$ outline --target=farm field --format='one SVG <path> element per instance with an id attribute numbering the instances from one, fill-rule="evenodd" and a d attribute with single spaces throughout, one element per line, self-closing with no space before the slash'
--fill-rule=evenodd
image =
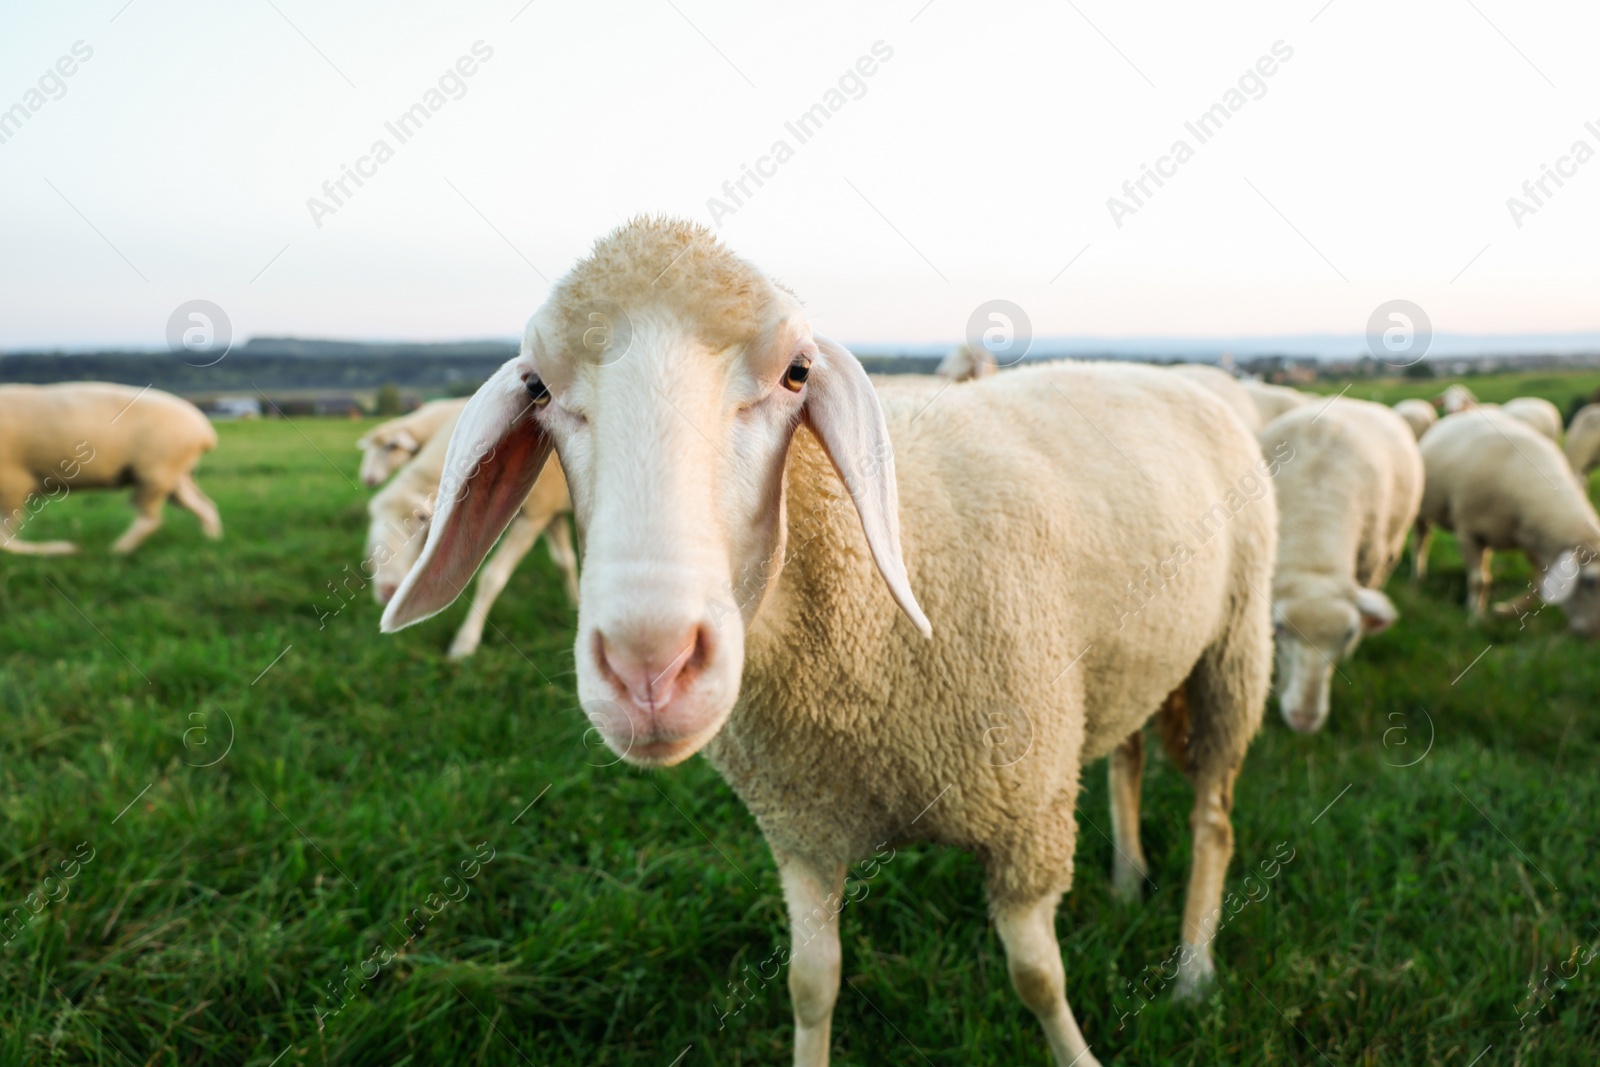
<path id="1" fill-rule="evenodd" d="M 377 633 L 379 608 L 358 578 L 367 502 L 352 443 L 368 422 L 306 420 L 224 424 L 198 479 L 223 512 L 224 540 L 205 541 L 193 516 L 169 507 L 166 526 L 126 561 L 106 550 L 132 516 L 123 493 L 76 494 L 45 507 L 25 536 L 79 540 L 76 558 L 0 557 L 0 904 L 0 1064 L 748 1065 L 788 1062 L 792 1020 L 783 975 L 766 962 L 788 936 L 775 868 L 752 819 L 702 758 L 663 773 L 628 769 L 587 734 L 571 682 L 573 616 L 545 550 L 532 552 L 497 605 L 480 652 L 464 665 L 443 656 L 465 605 L 392 638 Z M 1059 911 L 1070 1003 L 1097 1056 L 1110 1064 L 1591 1065 L 1600 1060 L 1600 726 L 1598 650 L 1567 637 L 1558 610 L 1468 626 L 1460 559 L 1442 534 L 1421 587 L 1402 569 L 1388 588 L 1403 617 L 1339 668 L 1329 726 L 1311 738 L 1290 733 L 1271 706 L 1237 786 L 1229 891 L 1246 900 L 1217 939 L 1218 986 L 1194 1007 L 1134 991 L 1176 946 L 1188 858 L 1189 786 L 1154 745 L 1144 791 L 1144 834 L 1154 888 L 1134 907 L 1112 901 L 1104 762 L 1086 770 L 1075 887 Z M 886 861 L 842 916 L 845 982 L 834 1021 L 836 1065 L 1047 1063 L 1039 1026 L 1010 988 L 1000 943 L 987 919 L 976 860 L 948 850 L 912 847 Z M 1484 401 L 1536 392 L 1562 406 L 1600 385 L 1600 374 L 1467 378 Z M 1350 396 L 1436 395 L 1447 380 L 1355 382 Z M 1496 600 L 1526 589 L 1526 564 L 1508 553 L 1497 560 Z"/>

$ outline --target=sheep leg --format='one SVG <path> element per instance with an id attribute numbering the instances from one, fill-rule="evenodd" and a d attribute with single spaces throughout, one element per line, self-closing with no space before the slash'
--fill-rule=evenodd
<path id="1" fill-rule="evenodd" d="M 1041 1023 L 1058 1067 L 1098 1067 L 1098 1061 L 1093 1057 L 1065 998 L 1065 973 L 1055 926 L 1055 914 L 1060 894 L 1052 893 L 1030 903 L 998 909 L 995 918 L 997 930 L 1005 947 L 1010 978 L 1019 996 Z"/>
<path id="2" fill-rule="evenodd" d="M 842 904 L 845 864 L 816 864 L 792 854 L 774 852 L 790 919 L 792 946 L 788 983 L 795 1016 L 794 1064 L 798 1067 L 826 1067 L 829 1058 L 832 1015 L 840 986 L 842 954 L 837 916 Z"/>
<path id="3" fill-rule="evenodd" d="M 1136 902 L 1140 897 L 1148 868 L 1140 840 L 1140 794 L 1144 761 L 1144 739 L 1142 728 L 1135 731 L 1111 753 L 1108 763 L 1110 796 L 1114 846 L 1113 869 L 1113 896 L 1125 903 Z"/>
<path id="4" fill-rule="evenodd" d="M 1486 610 L 1492 581 L 1492 551 L 1481 542 L 1463 536 L 1460 541 L 1460 548 L 1467 575 L 1467 607 L 1470 619 L 1474 621 L 1481 620 Z"/>
<path id="5" fill-rule="evenodd" d="M 460 659 L 472 655 L 480 645 L 484 628 L 493 605 L 505 587 L 516 568 L 538 538 L 542 528 L 524 513 L 519 513 L 505 532 L 498 546 L 481 571 L 468 614 L 455 636 L 448 652 L 449 658 Z"/>
<path id="6" fill-rule="evenodd" d="M 159 488 L 146 483 L 139 483 L 134 490 L 133 501 L 137 514 L 131 525 L 111 546 L 112 553 L 128 554 L 138 547 L 147 537 L 162 525 L 164 502 L 172 492 L 165 488 Z"/>
<path id="7" fill-rule="evenodd" d="M 1415 525 L 1415 540 L 1413 548 L 1413 580 L 1420 582 L 1426 578 L 1427 566 L 1427 560 L 1433 534 L 1433 526 L 1427 521 L 1419 518 Z"/>
<path id="8" fill-rule="evenodd" d="M 1211 949 L 1222 914 L 1222 892 L 1234 848 L 1231 814 L 1233 785 L 1238 769 L 1236 764 L 1225 769 L 1195 775 L 1195 802 L 1190 821 L 1193 840 L 1191 872 L 1182 924 L 1182 944 L 1174 996 L 1180 1000 L 1195 1000 L 1214 979 L 1215 969 Z"/>
<path id="9" fill-rule="evenodd" d="M 77 546 L 68 541 L 32 542 L 23 541 L 19 535 L 31 516 L 29 504 L 33 489 L 32 483 L 27 481 L 9 481 L 0 484 L 0 551 L 31 555 L 65 555 L 77 552 Z M 41 498 L 35 498 L 41 508 L 45 506 Z"/>
<path id="10" fill-rule="evenodd" d="M 222 534 L 222 526 L 218 510 L 215 505 L 200 489 L 190 473 L 186 473 L 178 481 L 173 493 L 175 502 L 198 517 L 201 523 L 203 533 L 210 539 L 219 539 Z"/>
<path id="11" fill-rule="evenodd" d="M 579 598 L 579 593 L 577 569 L 577 558 L 572 543 L 570 529 L 567 519 L 557 516 L 545 530 L 545 536 L 551 557 L 563 574 L 564 588 L 571 606 L 577 607 Z"/>

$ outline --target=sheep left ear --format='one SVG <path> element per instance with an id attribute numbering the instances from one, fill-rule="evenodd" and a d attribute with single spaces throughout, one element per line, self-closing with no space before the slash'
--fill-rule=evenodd
<path id="1" fill-rule="evenodd" d="M 1369 635 L 1381 632 L 1393 624 L 1398 618 L 1398 611 L 1386 595 L 1380 591 L 1362 587 L 1357 589 L 1355 599 L 1363 632 Z"/>
<path id="2" fill-rule="evenodd" d="M 900 542 L 898 519 L 898 495 L 892 447 L 878 396 L 860 363 L 850 351 L 829 339 L 814 335 L 820 356 L 808 377 L 804 416 L 838 472 L 854 502 L 875 564 L 897 604 L 924 637 L 932 637 L 931 626 L 911 591 Z"/>
<path id="3" fill-rule="evenodd" d="M 428 618 L 449 606 L 461 593 L 490 549 L 522 506 L 552 450 L 552 442 L 534 419 L 526 380 L 532 373 L 531 364 L 520 356 L 503 365 L 474 395 L 463 411 L 451 436 L 430 527 L 421 555 L 386 608 L 381 621 L 382 632 L 392 632 Z"/>

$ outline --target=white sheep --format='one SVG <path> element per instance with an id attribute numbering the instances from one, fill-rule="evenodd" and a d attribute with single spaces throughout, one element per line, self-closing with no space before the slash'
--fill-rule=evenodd
<path id="1" fill-rule="evenodd" d="M 75 382 L 50 385 L 0 385 L 0 551 L 53 556 L 77 551 L 71 541 L 27 542 L 18 536 L 29 519 L 49 501 L 83 489 L 113 489 L 132 485 L 136 516 L 129 528 L 111 545 L 114 553 L 129 554 L 161 525 L 164 504 L 169 498 L 197 516 L 207 537 L 218 538 L 223 530 L 217 508 L 194 481 L 193 472 L 202 455 L 216 446 L 217 434 L 208 419 L 189 402 L 159 390 L 93 382 Z"/>
<path id="2" fill-rule="evenodd" d="M 383 615 L 389 632 L 441 611 L 470 576 L 555 448 L 568 475 L 583 541 L 582 595 L 575 652 L 579 700 L 608 743 L 633 764 L 666 767 L 702 750 L 754 814 L 775 855 L 795 937 L 788 976 L 796 1016 L 796 1064 L 825 1064 L 841 972 L 837 914 L 848 864 L 885 844 L 927 840 L 975 850 L 985 864 L 991 908 L 1017 992 L 1041 1022 L 1059 1065 L 1095 1063 L 1067 1004 L 1054 915 L 1072 876 L 1080 770 L 1136 732 L 1173 689 L 1185 686 L 1190 718 L 1185 767 L 1195 787 L 1193 869 L 1184 919 L 1178 990 L 1195 994 L 1213 972 L 1209 947 L 1233 840 L 1229 816 L 1233 783 L 1270 686 L 1271 624 L 1268 598 L 1277 522 L 1269 483 L 1248 503 L 1238 489 L 1262 461 L 1256 441 L 1223 405 L 1179 374 L 1135 365 L 1065 363 L 1019 370 L 952 388 L 931 407 L 913 390 L 876 391 L 850 352 L 813 332 L 800 302 L 692 223 L 636 220 L 608 236 L 558 283 L 529 325 L 521 352 L 478 390 L 452 436 L 440 501 L 422 556 Z M 633 346 L 622 359 L 595 361 L 569 341 L 592 307 L 615 304 L 631 316 Z M 1152 564 L 1160 573 L 1159 610 L 1116 611 Z"/>
<path id="3" fill-rule="evenodd" d="M 1249 396 L 1257 410 L 1260 425 L 1264 426 L 1286 412 L 1305 405 L 1313 398 L 1293 388 L 1246 378 L 1239 380 L 1239 384 Z"/>
<path id="4" fill-rule="evenodd" d="M 1455 532 L 1467 574 L 1467 606 L 1473 619 L 1483 616 L 1490 592 L 1492 551 L 1521 548 L 1539 575 L 1538 594 L 1547 602 L 1562 605 L 1572 631 L 1586 637 L 1600 632 L 1600 521 L 1557 445 L 1528 425 L 1498 410 L 1477 408 L 1444 417 L 1420 442 L 1426 475 L 1417 528 L 1416 575 L 1423 578 L 1433 525 Z"/>
<path id="5" fill-rule="evenodd" d="M 1395 403 L 1393 410 L 1404 419 L 1410 428 L 1416 440 L 1420 441 L 1422 437 L 1439 419 L 1438 411 L 1432 403 L 1422 399 L 1408 398 Z"/>
<path id="6" fill-rule="evenodd" d="M 1278 665 L 1276 687 L 1283 719 L 1298 732 L 1314 732 L 1327 720 L 1331 677 L 1336 663 L 1352 654 L 1363 636 L 1381 631 L 1396 621 L 1397 611 L 1381 589 L 1400 557 L 1419 508 L 1423 489 L 1423 463 L 1413 431 L 1400 415 L 1383 405 L 1342 397 L 1299 408 L 1272 421 L 1260 434 L 1263 453 L 1274 465 L 1279 514 L 1279 547 L 1273 590 Z"/>
<path id="7" fill-rule="evenodd" d="M 1563 419 L 1559 408 L 1549 400 L 1539 397 L 1518 397 L 1504 403 L 1500 409 L 1508 415 L 1521 420 L 1549 439 L 1559 444 L 1563 427 Z"/>
<path id="8" fill-rule="evenodd" d="M 1580 477 L 1580 484 L 1586 486 L 1589 472 L 1595 467 L 1600 465 L 1600 404 L 1588 404 L 1581 408 L 1574 417 L 1567 431 L 1564 451 L 1572 470 Z"/>
<path id="9" fill-rule="evenodd" d="M 986 377 L 996 373 L 998 368 L 994 356 L 985 347 L 962 344 L 953 349 L 941 362 L 936 372 L 939 377 L 954 381 L 964 381 Z"/>
<path id="10" fill-rule="evenodd" d="M 1222 399 L 1252 433 L 1258 432 L 1263 424 L 1262 416 L 1256 402 L 1241 382 L 1228 372 L 1213 364 L 1176 364 L 1168 368 L 1174 373 L 1182 375 L 1199 384 L 1208 391 Z"/>
<path id="11" fill-rule="evenodd" d="M 427 402 L 408 414 L 385 421 L 367 431 L 356 443 L 356 448 L 363 452 L 359 475 L 365 485 L 376 488 L 415 456 L 421 447 L 441 431 L 448 432 L 467 403 L 466 397 Z"/>
<path id="12" fill-rule="evenodd" d="M 1452 383 L 1444 389 L 1440 395 L 1434 398 L 1434 405 L 1446 414 L 1453 414 L 1480 405 L 1476 395 L 1467 387 L 1459 383 Z"/>
<path id="13" fill-rule="evenodd" d="M 420 554 L 446 459 L 450 436 L 460 412 L 446 421 L 416 455 L 369 503 L 370 524 L 367 545 L 367 572 L 371 575 L 374 595 L 379 604 L 387 604 Z M 562 571 L 567 597 L 576 605 L 578 592 L 576 559 L 564 515 L 572 510 L 559 463 L 547 464 L 480 575 L 471 607 L 449 647 L 450 658 L 466 658 L 478 649 L 492 607 L 518 565 L 543 532 L 553 559 Z"/>

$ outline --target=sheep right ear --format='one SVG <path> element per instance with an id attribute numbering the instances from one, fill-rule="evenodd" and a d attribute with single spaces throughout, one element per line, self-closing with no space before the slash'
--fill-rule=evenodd
<path id="1" fill-rule="evenodd" d="M 553 442 L 536 422 L 527 382 L 534 375 L 530 364 L 519 356 L 505 364 L 476 392 L 463 411 L 450 439 L 433 519 L 421 555 L 386 608 L 381 621 L 382 632 L 390 633 L 427 618 L 449 606 L 460 594 L 502 532 L 519 511 L 551 452 Z"/>

